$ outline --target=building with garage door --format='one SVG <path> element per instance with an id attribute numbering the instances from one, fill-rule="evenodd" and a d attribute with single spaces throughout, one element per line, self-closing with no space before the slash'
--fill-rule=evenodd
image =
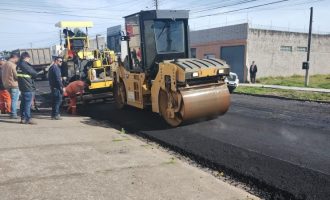
<path id="1" fill-rule="evenodd" d="M 231 67 L 231 71 L 237 73 L 241 82 L 249 81 L 248 65 L 249 67 L 254 60 L 258 67 L 258 72 L 257 77 L 281 76 L 304 75 L 305 71 L 302 68 L 302 62 L 306 61 L 307 53 L 308 34 L 304 33 L 284 31 L 259 29 L 249 28 L 249 24 L 241 24 L 203 30 L 191 31 L 190 37 L 191 51 L 191 56 L 198 58 L 220 58 L 226 61 Z M 310 74 L 330 74 L 330 34 L 313 34 L 312 42 L 310 68 Z"/>

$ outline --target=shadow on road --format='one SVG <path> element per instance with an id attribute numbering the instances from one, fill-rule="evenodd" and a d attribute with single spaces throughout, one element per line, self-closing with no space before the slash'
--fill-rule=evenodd
<path id="1" fill-rule="evenodd" d="M 104 104 L 89 104 L 86 106 L 78 106 L 78 110 L 79 114 L 90 117 L 96 120 L 105 120 L 112 124 L 116 124 L 120 128 L 124 128 L 132 132 L 148 131 L 157 130 L 166 130 L 172 128 L 168 126 L 158 114 L 153 113 L 149 110 L 142 110 L 135 108 L 131 107 L 127 107 L 119 111 L 113 103 L 106 103 Z"/>

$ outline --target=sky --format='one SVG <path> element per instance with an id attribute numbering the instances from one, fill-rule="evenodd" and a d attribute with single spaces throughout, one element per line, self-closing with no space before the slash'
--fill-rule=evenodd
<path id="1" fill-rule="evenodd" d="M 150 10 L 155 8 L 153 0 L 86 0 L 0 0 L 0 50 L 12 50 L 20 48 L 39 47 L 48 47 L 52 45 L 59 44 L 59 29 L 55 27 L 55 23 L 62 20 L 75 20 L 82 21 L 86 20 L 94 22 L 94 27 L 89 30 L 90 37 L 95 37 L 96 33 L 106 36 L 106 28 L 125 23 L 122 17 L 143 10 Z M 184 0 L 180 1 L 176 0 L 159 0 L 159 9 L 179 9 L 190 10 L 190 30 L 197 30 L 229 25 L 249 22 L 251 27 L 306 32 L 308 31 L 310 7 L 314 6 L 314 14 L 313 29 L 314 33 L 330 33 L 330 0 Z"/>

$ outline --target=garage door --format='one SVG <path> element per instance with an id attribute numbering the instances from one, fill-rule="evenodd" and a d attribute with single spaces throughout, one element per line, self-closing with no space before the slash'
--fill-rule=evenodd
<path id="1" fill-rule="evenodd" d="M 237 74 L 239 78 L 240 82 L 244 82 L 244 63 L 245 47 L 244 45 L 240 45 L 238 46 L 231 46 L 221 47 L 220 51 L 221 53 L 221 59 L 225 60 L 230 66 L 231 67 L 231 71 Z"/>

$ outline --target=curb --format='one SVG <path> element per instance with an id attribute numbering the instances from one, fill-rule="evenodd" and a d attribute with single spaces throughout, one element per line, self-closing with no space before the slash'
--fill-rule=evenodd
<path id="1" fill-rule="evenodd" d="M 302 102 L 312 102 L 326 104 L 330 104 L 330 101 L 311 100 L 305 99 L 299 99 L 284 97 L 272 95 L 253 94 L 248 93 L 244 93 L 240 92 L 238 93 L 234 91 L 234 93 L 232 94 L 243 95 L 254 96 L 258 97 L 273 98 L 279 99 L 282 100 L 299 101 Z"/>
<path id="2" fill-rule="evenodd" d="M 310 88 L 304 89 L 302 86 L 301 88 L 299 87 L 283 86 L 284 88 L 281 87 L 281 85 L 265 85 L 261 84 L 257 85 L 241 84 L 242 87 L 248 87 L 261 88 L 278 89 L 285 90 L 289 90 L 305 92 L 313 92 L 329 94 L 330 92 L 330 90 L 329 89 L 317 88 Z"/>

